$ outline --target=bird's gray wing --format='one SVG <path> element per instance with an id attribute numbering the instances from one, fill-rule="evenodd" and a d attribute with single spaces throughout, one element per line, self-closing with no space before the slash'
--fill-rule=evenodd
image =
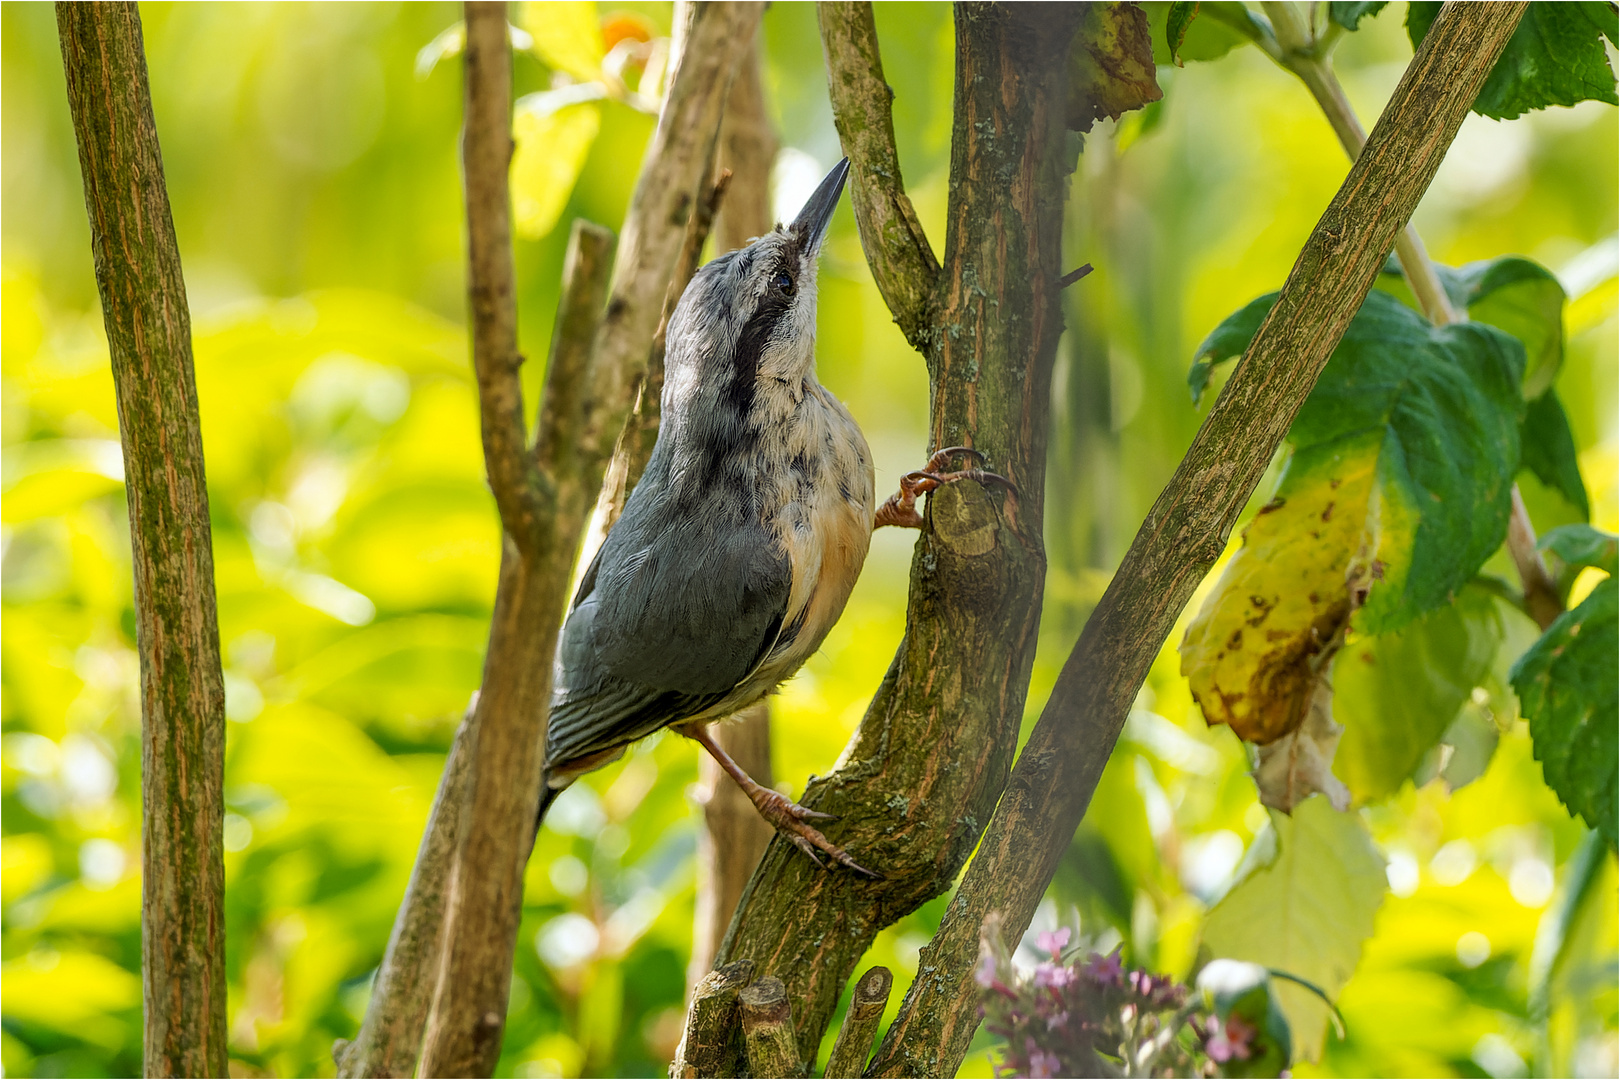
<path id="1" fill-rule="evenodd" d="M 674 518 L 651 501 L 627 507 L 585 577 L 560 638 L 547 740 L 547 762 L 553 768 L 628 743 L 715 706 L 742 681 L 774 644 L 781 629 L 791 585 L 791 563 L 761 526 L 747 522 L 735 507 L 717 505 Z"/>

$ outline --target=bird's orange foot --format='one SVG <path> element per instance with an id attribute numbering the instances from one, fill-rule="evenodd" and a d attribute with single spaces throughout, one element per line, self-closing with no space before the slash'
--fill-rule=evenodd
<path id="1" fill-rule="evenodd" d="M 809 821 L 836 821 L 836 816 L 812 810 L 793 802 L 776 791 L 760 787 L 747 792 L 763 818 L 794 844 L 819 866 L 825 866 L 821 853 L 851 870 L 873 880 L 881 880 L 882 876 L 859 865 L 841 848 L 831 843 L 819 830 L 808 824 Z"/>
<path id="2" fill-rule="evenodd" d="M 916 498 L 947 483 L 968 479 L 987 486 L 1000 486 L 1016 494 L 1017 487 L 1005 477 L 976 468 L 950 472 L 944 471 L 956 455 L 968 456 L 982 465 L 986 460 L 982 453 L 969 447 L 949 447 L 936 452 L 923 469 L 905 474 L 901 479 L 899 491 L 880 506 L 874 517 L 874 529 L 887 525 L 911 528 L 922 528 L 924 520 L 916 508 Z"/>

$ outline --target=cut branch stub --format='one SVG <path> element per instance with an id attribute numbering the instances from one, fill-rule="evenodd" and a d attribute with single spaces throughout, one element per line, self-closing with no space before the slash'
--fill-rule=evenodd
<path id="1" fill-rule="evenodd" d="M 890 970 L 882 966 L 873 966 L 857 982 L 850 1005 L 824 1072 L 826 1078 L 852 1078 L 862 1076 L 871 1051 L 874 1037 L 891 993 L 893 978 Z"/>
<path id="2" fill-rule="evenodd" d="M 914 982 L 869 1071 L 874 1076 L 953 1076 L 980 1021 L 972 971 L 984 918 L 993 910 L 1003 911 L 1008 939 L 1022 935 L 1075 832 L 1143 680 L 1184 605 L 1225 546 L 1227 535 L 1432 178 L 1480 87 L 1526 6 L 1521 3 L 1491 5 L 1448 3 L 1402 79 L 1349 175 L 1313 231 L 1272 310 L 1135 539 L 1069 658 L 939 931 L 918 961 L 933 977 Z"/>
<path id="3" fill-rule="evenodd" d="M 750 1076 L 765 1078 L 799 1077 L 804 1073 L 793 1029 L 792 1010 L 785 986 L 779 978 L 769 976 L 743 989 L 739 995 L 743 1032 L 746 1045 Z"/>
<path id="4" fill-rule="evenodd" d="M 56 16 L 92 239 L 92 249 L 115 386 L 129 512 L 141 702 L 143 1072 L 150 1076 L 224 1076 L 227 1068 L 223 842 L 224 688 L 218 638 L 209 513 L 186 293 L 151 102 L 139 12 L 134 3 L 57 4 Z"/>
<path id="5" fill-rule="evenodd" d="M 694 988 L 685 1031 L 671 1071 L 672 1078 L 742 1077 L 747 1059 L 742 1034 L 739 994 L 751 981 L 755 965 L 750 959 L 723 966 L 706 974 Z"/>

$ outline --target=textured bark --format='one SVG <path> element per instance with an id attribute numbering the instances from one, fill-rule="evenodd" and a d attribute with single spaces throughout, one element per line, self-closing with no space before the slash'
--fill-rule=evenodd
<path id="1" fill-rule="evenodd" d="M 949 888 L 994 807 L 1011 763 L 1035 647 L 1044 566 L 1041 519 L 1050 370 L 1062 325 L 1057 283 L 1065 166 L 1065 54 L 1076 16 L 1072 5 L 958 5 L 955 122 L 945 268 L 929 270 L 920 232 L 876 227 L 858 208 L 892 196 L 897 176 L 867 159 L 893 160 L 887 132 L 849 138 L 855 202 L 869 261 L 927 277 L 893 285 L 896 295 L 919 296 L 935 321 L 921 334 L 933 383 L 930 446 L 973 445 L 1023 493 L 1015 497 L 964 481 L 934 493 L 913 562 L 906 637 L 837 772 L 809 784 L 802 803 L 840 816 L 826 834 L 886 879 L 873 882 L 817 867 L 783 839 L 774 839 L 745 893 L 716 963 L 748 958 L 787 984 L 802 1058 L 812 1058 L 845 981 L 879 929 Z M 846 69 L 876 60 L 869 14 L 859 8 L 822 12 L 836 117 L 850 106 L 839 87 L 869 84 Z M 869 31 L 842 29 L 846 17 Z M 853 33 L 859 49 L 838 44 Z"/>
<path id="2" fill-rule="evenodd" d="M 980 929 L 989 912 L 1001 911 L 1008 941 L 1022 935 L 1081 819 L 1147 671 L 1182 608 L 1224 548 L 1230 530 L 1426 188 L 1525 6 L 1521 3 L 1493 5 L 1449 3 L 1443 8 L 1345 181 L 1310 236 L 1280 295 L 1163 494 L 1155 504 L 1068 660 L 936 937 L 922 952 L 918 974 L 868 1076 L 948 1076 L 954 1073 L 978 1024 L 978 998 L 971 976 Z"/>
<path id="3" fill-rule="evenodd" d="M 859 1077 L 863 1075 L 877 1029 L 891 994 L 893 978 L 889 968 L 874 965 L 857 982 L 850 1004 L 824 1072 L 826 1078 Z"/>
<path id="4" fill-rule="evenodd" d="M 414 1072 L 437 971 L 449 873 L 465 804 L 470 766 L 467 739 L 473 716 L 470 708 L 450 748 L 411 877 L 373 986 L 362 1028 L 353 1040 L 339 1040 L 333 1053 L 340 1077 L 408 1077 Z"/>
<path id="5" fill-rule="evenodd" d="M 747 960 L 724 966 L 701 977 L 694 987 L 685 1030 L 670 1075 L 676 1078 L 709 1077 L 736 1077 L 746 1073 L 746 1050 L 743 1042 L 738 994 L 752 981 L 753 963 Z"/>
<path id="6" fill-rule="evenodd" d="M 466 10 L 467 112 L 462 151 L 468 204 L 469 301 L 486 462 L 503 529 L 503 553 L 481 691 L 467 736 L 471 775 L 450 872 L 436 989 L 422 1042 L 420 1073 L 435 1076 L 490 1075 L 498 1061 L 520 913 L 523 869 L 532 845 L 552 659 L 579 540 L 645 368 L 663 301 L 718 134 L 718 116 L 743 44 L 752 39 L 762 4 L 693 4 L 655 134 L 632 198 L 605 312 L 598 301 L 559 321 L 541 421 L 533 446 L 526 447 L 517 344 L 509 211 L 511 73 L 505 4 L 469 3 Z M 597 229 L 575 232 L 577 257 L 589 246 L 605 261 L 606 239 Z"/>
<path id="7" fill-rule="evenodd" d="M 805 1072 L 794 1036 L 791 1004 L 783 982 L 774 976 L 769 976 L 743 989 L 739 996 L 741 1021 L 747 1052 L 750 1077 L 787 1078 L 802 1076 Z"/>
<path id="8" fill-rule="evenodd" d="M 708 753 L 699 754 L 699 789 L 703 792 L 704 830 L 698 841 L 698 885 L 688 982 L 693 985 L 708 971 L 745 886 L 775 832 Z M 738 69 L 722 122 L 718 164 L 731 178 L 714 226 L 716 253 L 737 249 L 772 229 L 770 175 L 778 145 L 766 111 L 761 75 L 761 42 L 756 41 Z M 766 788 L 772 785 L 770 709 L 768 699 L 714 728 L 718 742 L 739 766 Z"/>
<path id="9" fill-rule="evenodd" d="M 142 920 L 143 1068 L 147 1076 L 224 1076 L 227 1068 L 224 938 L 223 805 L 224 693 L 218 639 L 208 503 L 185 289 L 151 103 L 139 15 L 135 3 L 57 4 L 56 13 L 92 236 L 92 248 L 115 385 L 129 508 L 142 711 Z"/>

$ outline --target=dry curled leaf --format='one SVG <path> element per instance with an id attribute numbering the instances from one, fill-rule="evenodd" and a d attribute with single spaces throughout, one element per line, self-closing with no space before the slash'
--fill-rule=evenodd
<path id="1" fill-rule="evenodd" d="M 1066 121 L 1069 129 L 1086 133 L 1099 119 L 1113 119 L 1163 97 L 1156 80 L 1147 15 L 1137 3 L 1100 2 L 1083 5 L 1085 13 L 1070 50 L 1071 78 Z"/>

